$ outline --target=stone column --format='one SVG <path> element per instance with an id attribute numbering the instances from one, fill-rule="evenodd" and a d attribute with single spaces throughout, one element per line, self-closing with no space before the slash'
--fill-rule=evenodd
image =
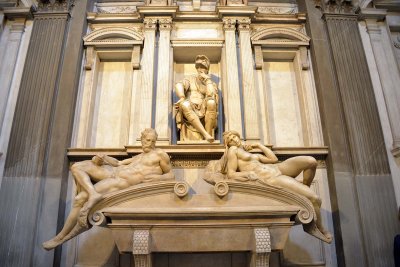
<path id="1" fill-rule="evenodd" d="M 226 76 L 226 81 L 223 94 L 224 96 L 224 105 L 226 120 L 226 125 L 225 130 L 234 130 L 239 132 L 243 136 L 241 101 L 238 73 L 237 48 L 236 45 L 236 18 L 231 18 L 227 17 L 223 19 L 225 38 L 225 42 L 224 53 L 225 59 L 224 63 Z"/>
<path id="2" fill-rule="evenodd" d="M 252 48 L 250 40 L 250 28 L 251 18 L 240 18 L 238 21 L 239 40 L 240 48 L 241 70 L 242 74 L 243 92 L 244 118 L 245 136 L 244 138 L 248 141 L 260 141 L 260 130 L 259 126 L 262 122 L 259 121 L 259 117 L 260 107 L 257 101 L 260 98 L 257 96 L 254 79 L 254 66 Z"/>
<path id="3" fill-rule="evenodd" d="M 156 105 L 155 124 L 155 128 L 158 134 L 158 143 L 166 144 L 170 144 L 170 127 L 171 105 L 171 92 L 172 88 L 170 88 L 170 64 L 172 57 L 172 53 L 170 47 L 170 35 L 171 31 L 172 19 L 168 17 L 166 18 L 159 18 L 159 26 L 160 34 L 159 41 L 158 62 L 157 67 L 158 71 L 157 78 Z"/>
<path id="4" fill-rule="evenodd" d="M 142 84 L 141 88 L 135 88 L 132 90 L 140 90 L 140 99 L 139 120 L 136 126 L 136 131 L 134 135 L 137 139 L 140 133 L 143 129 L 148 128 L 152 126 L 152 114 L 153 96 L 154 90 L 153 86 L 154 72 L 155 48 L 155 35 L 157 24 L 157 18 L 150 17 L 146 17 L 144 20 L 144 45 L 141 64 L 142 78 Z"/>
<path id="5" fill-rule="evenodd" d="M 392 134 L 393 148 L 392 152 L 395 157 L 400 157 L 400 92 L 398 88 L 400 84 L 400 75 L 392 48 L 391 41 L 387 39 L 387 36 L 382 34 L 379 22 L 385 18 L 386 14 L 386 10 L 366 9 L 362 9 L 362 13 L 361 15 L 365 20 L 375 60 L 377 67 L 388 114 L 391 131 Z"/>

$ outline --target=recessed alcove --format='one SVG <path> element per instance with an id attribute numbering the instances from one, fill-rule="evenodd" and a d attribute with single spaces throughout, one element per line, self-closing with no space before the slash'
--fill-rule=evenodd
<path id="1" fill-rule="evenodd" d="M 174 89 L 175 83 L 181 81 L 184 77 L 197 73 L 195 67 L 195 59 L 197 55 L 206 55 L 210 61 L 210 66 L 209 73 L 213 81 L 217 84 L 219 90 L 218 121 L 218 125 L 215 134 L 217 140 L 221 140 L 223 129 L 223 123 L 224 119 L 223 112 L 223 108 L 222 89 L 223 91 L 222 77 L 221 56 L 222 52 L 223 40 L 219 39 L 177 39 L 179 38 L 171 40 L 173 51 L 173 78 L 172 99 L 174 104 L 178 100 L 175 94 Z M 172 143 L 177 143 L 179 137 L 174 119 L 173 119 L 172 128 Z M 188 33 L 181 33 L 178 36 L 186 37 Z"/>

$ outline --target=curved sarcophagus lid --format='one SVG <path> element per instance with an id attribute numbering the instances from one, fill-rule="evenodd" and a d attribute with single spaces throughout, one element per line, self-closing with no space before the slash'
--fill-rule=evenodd
<path id="1" fill-rule="evenodd" d="M 254 228 L 267 227 L 270 231 L 272 249 L 281 250 L 284 246 L 290 229 L 297 221 L 312 228 L 316 218 L 314 209 L 309 200 L 301 196 L 280 188 L 268 186 L 235 182 L 224 182 L 219 184 L 220 188 L 210 187 L 209 194 L 197 194 L 184 182 L 163 182 L 142 184 L 117 192 L 108 194 L 89 211 L 87 219 L 91 225 L 100 225 L 109 227 L 113 232 L 117 246 L 121 252 L 128 252 L 132 250 L 131 238 L 135 229 L 150 229 L 155 246 L 150 250 L 160 252 L 207 251 L 199 240 L 203 238 L 205 243 L 212 244 L 208 251 L 252 250 L 252 242 L 232 243 L 227 247 L 217 240 L 211 241 L 220 235 L 240 235 L 254 239 Z M 168 239 L 175 239 L 173 247 L 169 246 Z M 197 242 L 190 241 L 191 237 Z"/>

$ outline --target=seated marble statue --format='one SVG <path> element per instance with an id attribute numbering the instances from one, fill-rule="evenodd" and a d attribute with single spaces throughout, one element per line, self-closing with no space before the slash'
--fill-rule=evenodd
<path id="1" fill-rule="evenodd" d="M 307 156 L 297 156 L 278 163 L 278 158 L 270 149 L 259 143 L 248 145 L 242 143 L 239 133 L 232 131 L 228 131 L 223 134 L 226 149 L 222 158 L 218 161 L 210 162 L 206 169 L 205 180 L 210 183 L 214 183 L 224 179 L 229 179 L 244 182 L 252 182 L 275 187 L 283 188 L 308 198 L 313 205 L 316 215 L 316 226 L 323 236 L 321 239 L 329 243 L 332 241 L 332 234 L 324 228 L 321 222 L 321 214 L 320 212 L 321 200 L 315 192 L 310 187 L 315 175 L 317 166 L 317 162 L 313 157 Z M 248 151 L 256 148 L 260 149 L 264 154 L 253 154 Z M 303 171 L 303 180 L 300 182 L 294 179 Z"/>
<path id="2" fill-rule="evenodd" d="M 105 194 L 121 190 L 141 183 L 174 180 L 175 176 L 173 174 L 169 156 L 163 150 L 155 148 L 155 143 L 157 139 L 157 134 L 155 130 L 148 128 L 141 133 L 141 140 L 143 153 L 126 160 L 118 161 L 117 159 L 103 155 L 96 155 L 92 160 L 88 160 L 76 163 L 72 165 L 71 170 L 77 184 L 77 194 L 74 200 L 72 209 L 66 220 L 63 228 L 59 234 L 50 240 L 43 243 L 43 247 L 48 250 L 52 249 L 88 229 L 87 216 L 90 209 L 103 198 Z M 98 182 L 93 185 L 91 181 Z"/>
<path id="3" fill-rule="evenodd" d="M 217 85 L 213 82 L 208 74 L 209 73 L 210 61 L 205 55 L 198 55 L 195 60 L 195 67 L 198 74 L 187 77 L 175 85 L 175 93 L 179 99 L 174 105 L 175 109 L 177 110 L 176 119 L 177 126 L 180 131 L 180 141 L 193 140 L 206 140 L 213 143 L 214 139 L 215 129 L 217 125 L 218 95 Z"/>

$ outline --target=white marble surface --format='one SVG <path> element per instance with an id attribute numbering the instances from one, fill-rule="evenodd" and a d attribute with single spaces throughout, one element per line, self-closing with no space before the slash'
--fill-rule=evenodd
<path id="1" fill-rule="evenodd" d="M 128 143 L 129 118 L 130 114 L 129 109 L 130 96 L 131 92 L 132 74 L 132 70 L 130 62 L 101 62 L 99 70 L 96 97 L 96 103 L 94 111 L 92 134 L 92 143 L 97 147 L 122 147 Z"/>
<path id="2" fill-rule="evenodd" d="M 271 141 L 274 146 L 299 146 L 303 145 L 302 139 L 301 124 L 298 100 L 297 88 L 293 64 L 291 61 L 272 61 L 263 63 L 266 77 L 266 90 L 268 90 L 270 96 L 269 109 L 270 114 L 269 114 L 272 131 L 271 134 Z"/>
<path id="3" fill-rule="evenodd" d="M 391 153 L 393 141 L 392 131 L 391 131 L 387 107 L 385 101 L 383 90 L 379 75 L 378 69 L 372 48 L 371 42 L 368 34 L 366 28 L 365 22 L 359 22 L 360 33 L 363 44 L 370 73 L 373 86 L 380 119 L 386 147 L 390 169 L 392 176 L 393 183 L 396 197 L 396 202 L 399 207 L 400 205 L 400 162 L 396 162 L 396 160 Z"/>

